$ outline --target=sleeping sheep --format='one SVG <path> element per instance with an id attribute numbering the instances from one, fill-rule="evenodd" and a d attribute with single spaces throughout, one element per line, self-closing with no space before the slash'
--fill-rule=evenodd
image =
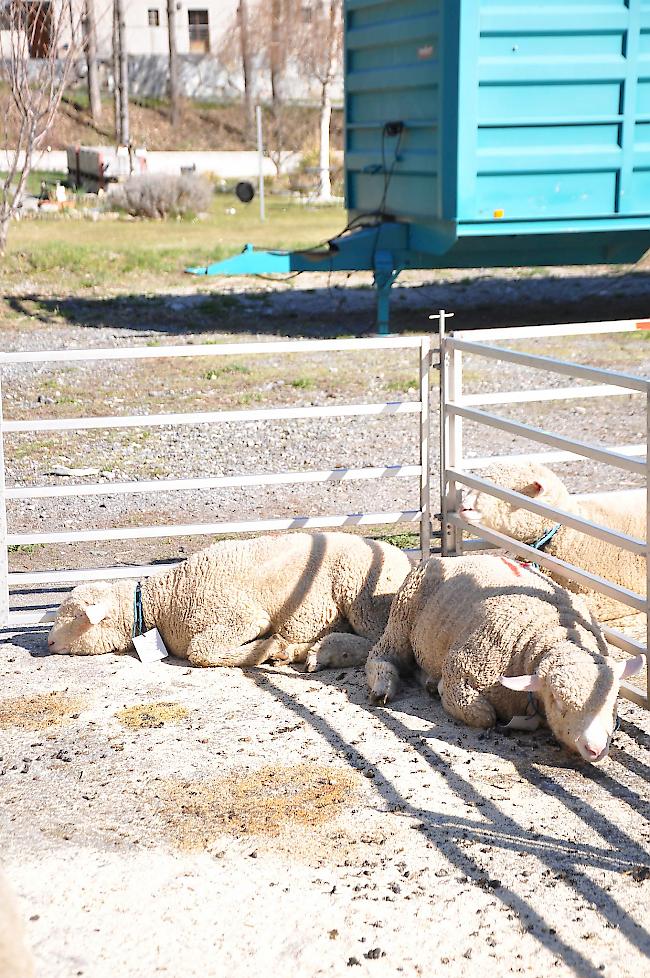
<path id="1" fill-rule="evenodd" d="M 336 658 L 346 665 L 365 661 L 369 649 L 380 636 L 386 624 L 393 596 L 411 569 L 408 557 L 395 546 L 343 533 L 297 533 L 280 536 L 217 542 L 162 574 L 148 578 L 141 586 L 144 629 L 157 627 L 169 652 L 199 666 L 254 666 L 272 658 L 303 662 L 309 649 L 336 649 Z M 75 588 L 60 606 L 47 642 L 54 653 L 92 654 L 133 650 L 136 582 L 127 581 L 85 583 Z"/>
<path id="2" fill-rule="evenodd" d="M 484 478 L 500 487 L 518 492 L 544 504 L 559 508 L 643 541 L 646 536 L 645 497 L 641 494 L 617 498 L 613 493 L 605 500 L 576 499 L 570 495 L 561 479 L 545 466 L 534 462 L 513 462 L 493 466 L 485 471 Z M 545 552 L 644 596 L 646 588 L 646 563 L 643 556 L 626 551 L 567 526 L 561 526 L 543 548 Z M 540 540 L 557 525 L 554 520 L 511 505 L 485 492 L 470 491 L 464 494 L 460 513 L 469 523 L 480 523 L 530 545 Z M 552 578 L 575 592 L 584 594 L 590 609 L 598 620 L 605 621 L 633 613 L 630 607 L 597 592 L 585 588 L 554 571 L 549 571 Z"/>
<path id="3" fill-rule="evenodd" d="M 617 696 L 621 680 L 643 668 L 643 655 L 620 663 L 607 658 L 607 646 L 598 626 L 591 617 L 583 599 L 552 583 L 548 578 L 503 556 L 486 555 L 469 557 L 431 558 L 424 566 L 413 570 L 395 597 L 385 633 L 370 652 L 365 668 L 372 700 L 387 703 L 397 692 L 400 674 L 418 667 L 428 689 L 438 689 L 445 712 L 471 726 L 490 728 L 499 720 L 514 728 L 532 729 L 544 721 L 562 744 L 592 763 L 606 757 L 616 722 Z"/>

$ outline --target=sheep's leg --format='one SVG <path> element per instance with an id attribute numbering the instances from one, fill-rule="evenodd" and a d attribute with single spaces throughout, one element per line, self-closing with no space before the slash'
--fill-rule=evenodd
<path id="1" fill-rule="evenodd" d="M 413 668 L 414 659 L 408 631 L 403 622 L 391 614 L 388 625 L 383 635 L 370 651 L 366 664 L 366 676 L 370 699 L 375 703 L 385 704 L 394 698 L 399 688 L 401 674 L 409 672 Z"/>
<path id="2" fill-rule="evenodd" d="M 449 715 L 473 727 L 488 728 L 495 726 L 496 720 L 496 712 L 493 706 L 481 690 L 477 689 L 460 664 L 453 661 L 453 655 L 445 664 L 442 678 L 438 685 L 438 691 L 441 697 L 443 707 Z"/>
<path id="3" fill-rule="evenodd" d="M 194 636 L 188 645 L 187 658 L 194 665 L 204 667 L 245 667 L 258 665 L 270 658 L 276 645 L 275 636 L 259 638 L 246 642 L 247 635 L 243 636 L 242 645 L 233 645 L 239 636 L 233 636 L 232 629 L 225 629 L 219 625 L 210 625 L 202 632 Z"/>
<path id="4" fill-rule="evenodd" d="M 273 637 L 273 643 L 270 649 L 269 658 L 277 662 L 288 663 L 301 663 L 306 661 L 309 652 L 312 647 L 312 642 L 300 643 L 292 643 L 277 635 Z"/>
<path id="5" fill-rule="evenodd" d="M 370 640 L 354 634 L 333 632 L 327 635 L 313 645 L 306 657 L 306 668 L 308 672 L 313 672 L 327 668 L 349 668 L 360 665 L 366 662 L 372 644 Z"/>
<path id="6" fill-rule="evenodd" d="M 381 658 L 377 656 L 370 656 L 366 663 L 366 676 L 371 702 L 385 705 L 394 698 L 398 690 L 400 678 L 398 670 L 394 662 L 387 658 Z"/>

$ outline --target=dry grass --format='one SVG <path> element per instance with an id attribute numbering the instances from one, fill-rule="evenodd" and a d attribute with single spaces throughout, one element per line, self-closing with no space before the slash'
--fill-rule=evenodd
<path id="1" fill-rule="evenodd" d="M 175 843 L 182 849 L 204 849 L 222 835 L 256 835 L 276 837 L 286 828 L 318 826 L 335 818 L 345 804 L 349 804 L 357 784 L 356 777 L 347 770 L 306 764 L 293 766 L 268 766 L 249 774 L 231 776 L 220 780 L 166 782 L 162 792 L 160 812 Z"/>
<path id="2" fill-rule="evenodd" d="M 61 725 L 76 717 L 86 704 L 82 697 L 73 696 L 61 691 L 54 691 L 29 697 L 19 697 L 0 700 L 0 729 L 18 728 L 26 730 L 41 730 Z"/>
<path id="3" fill-rule="evenodd" d="M 188 716 L 188 709 L 176 703 L 163 701 L 145 704 L 139 704 L 119 711 L 113 715 L 124 725 L 132 729 L 160 728 L 165 725 L 176 723 Z"/>

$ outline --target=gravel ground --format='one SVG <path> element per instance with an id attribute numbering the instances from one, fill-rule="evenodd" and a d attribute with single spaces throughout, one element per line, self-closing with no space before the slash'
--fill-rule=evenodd
<path id="1" fill-rule="evenodd" d="M 533 735 L 481 734 L 456 724 L 421 690 L 407 688 L 391 708 L 368 707 L 362 670 L 307 675 L 290 668 L 202 671 L 172 660 L 146 667 L 127 655 L 79 659 L 47 655 L 43 628 L 4 632 L 0 713 L 0 852 L 29 929 L 40 978 L 112 978 L 280 975 L 481 975 L 640 976 L 647 972 L 650 880 L 649 714 L 624 701 L 612 756 L 596 769 L 567 756 L 544 731 Z M 345 422 L 323 421 L 154 430 L 149 438 L 104 432 L 58 438 L 5 437 L 8 485 L 63 484 L 48 473 L 54 465 L 101 466 L 107 481 L 417 462 L 416 418 Z M 63 373 L 7 371 L 3 379 L 6 418 L 60 416 L 417 398 L 415 354 L 266 363 L 223 374 L 216 359 L 190 373 L 158 364 L 143 374 L 115 364 Z M 39 349 L 350 333 L 369 310 L 370 296 L 356 278 L 333 277 L 330 290 L 304 276 L 300 288 L 229 281 L 222 287 L 238 298 L 241 323 L 186 326 L 207 296 L 189 292 L 151 298 L 149 313 L 114 294 L 83 303 L 74 296 L 40 297 L 40 315 L 25 317 L 27 285 L 2 323 L 4 349 Z M 11 503 L 10 529 L 39 530 L 412 508 L 418 504 L 414 479 L 381 482 L 133 497 Z M 411 274 L 396 295 L 397 321 L 421 330 L 431 308 L 456 309 L 459 325 L 648 315 L 646 273 L 556 270 L 554 276 L 450 273 L 431 284 Z M 643 441 L 646 420 L 640 398 L 627 397 L 510 409 L 508 416 L 609 445 Z M 12 569 L 32 570 L 183 557 L 204 542 L 191 536 L 133 543 L 29 547 L 10 553 Z M 535 343 L 536 350 L 643 375 L 650 373 L 650 345 L 638 336 Z M 522 367 L 486 371 L 467 358 L 468 391 L 545 386 Z M 575 492 L 639 484 L 599 466 L 573 462 L 557 468 Z M 467 455 L 530 450 L 531 444 L 466 426 Z M 15 603 L 52 603 L 60 594 L 16 594 Z"/>

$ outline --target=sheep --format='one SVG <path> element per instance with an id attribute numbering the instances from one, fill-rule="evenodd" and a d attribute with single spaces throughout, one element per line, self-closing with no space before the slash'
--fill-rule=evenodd
<path id="1" fill-rule="evenodd" d="M 550 581 L 547 577 L 504 556 L 477 555 L 469 557 L 430 558 L 424 566 L 413 570 L 396 595 L 385 632 L 369 654 L 365 671 L 372 700 L 384 704 L 393 698 L 399 686 L 399 675 L 416 666 L 428 690 L 439 692 L 445 712 L 473 727 L 488 728 L 508 719 L 510 728 L 534 729 L 543 719 L 561 744 L 593 763 L 607 756 L 615 724 L 619 682 L 643 668 L 643 655 L 620 663 L 607 658 L 607 646 L 583 599 Z"/>
<path id="2" fill-rule="evenodd" d="M 0 875 L 0 978 L 33 978 L 34 972 L 32 958 L 25 944 L 22 924 L 16 911 L 14 901 L 4 880 Z"/>
<path id="3" fill-rule="evenodd" d="M 315 656 L 335 650 L 335 659 L 347 665 L 364 662 L 368 652 L 385 627 L 394 594 L 412 567 L 407 555 L 394 546 L 344 533 L 296 533 L 279 536 L 217 542 L 162 574 L 149 578 L 140 585 L 145 629 L 158 628 L 168 652 L 198 666 L 254 666 L 270 659 L 298 662 L 304 661 L 310 648 Z M 83 655 L 112 652 L 123 653 L 133 649 L 135 581 L 93 582 L 77 586 L 61 604 L 47 640 L 51 652 Z"/>
<path id="4" fill-rule="evenodd" d="M 572 497 L 559 477 L 544 465 L 532 461 L 504 463 L 492 466 L 485 471 L 484 478 L 502 488 L 513 490 L 545 504 L 559 508 L 638 539 L 646 539 L 645 499 L 641 493 L 616 499 L 616 494 L 609 494 L 606 499 L 576 499 Z M 561 526 L 548 542 L 543 545 L 544 552 L 640 594 L 646 594 L 646 562 L 643 556 L 626 551 L 567 526 Z M 534 544 L 557 525 L 554 520 L 514 506 L 485 492 L 472 491 L 464 493 L 460 510 L 462 517 L 470 523 L 480 523 L 525 543 Z M 630 607 L 572 581 L 555 570 L 549 571 L 551 578 L 573 591 L 584 595 L 590 609 L 598 620 L 605 621 L 632 614 Z"/>

